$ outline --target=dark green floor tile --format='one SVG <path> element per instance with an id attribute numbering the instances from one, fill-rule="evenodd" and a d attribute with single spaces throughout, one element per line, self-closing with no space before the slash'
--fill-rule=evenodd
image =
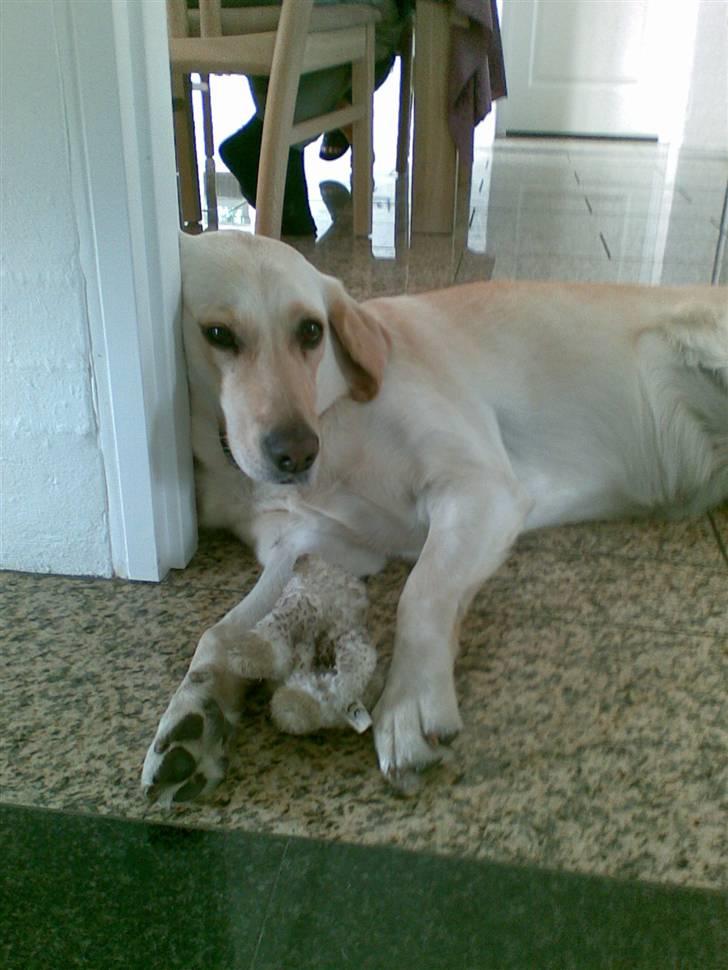
<path id="1" fill-rule="evenodd" d="M 286 842 L 282 839 L 261 839 L 241 833 L 216 833 L 0 806 L 0 966 L 7 970 L 69 970 L 73 968 L 144 970 L 248 970 Z"/>
<path id="2" fill-rule="evenodd" d="M 637 968 L 709 970 L 726 967 L 726 900 L 717 893 L 672 889 L 514 867 L 404 853 L 395 850 L 326 845 L 292 840 L 288 846 L 253 970 L 479 970 L 502 968 L 585 970 L 592 968 Z"/>
<path id="3" fill-rule="evenodd" d="M 261 836 L 235 831 L 201 831 L 0 805 L 0 966 L 5 970 L 65 970 L 69 968 L 169 970 L 374 970 L 449 970 L 637 968 L 708 970 L 719 967 L 727 943 L 725 899 L 716 893 L 670 889 L 382 849 Z"/>

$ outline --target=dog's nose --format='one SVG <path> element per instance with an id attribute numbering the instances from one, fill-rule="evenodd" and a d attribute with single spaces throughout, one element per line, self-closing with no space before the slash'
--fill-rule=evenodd
<path id="1" fill-rule="evenodd" d="M 263 438 L 262 445 L 264 453 L 275 468 L 286 475 L 296 475 L 308 471 L 316 459 L 319 449 L 319 438 L 308 425 L 294 425 L 288 427 L 277 429 L 269 433 Z"/>

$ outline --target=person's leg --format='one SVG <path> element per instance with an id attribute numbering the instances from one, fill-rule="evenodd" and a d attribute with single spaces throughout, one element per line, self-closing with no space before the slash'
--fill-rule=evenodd
<path id="1" fill-rule="evenodd" d="M 342 128 L 325 133 L 323 138 L 319 156 L 322 160 L 333 161 L 339 159 L 349 150 L 352 137 L 352 126 L 348 125 Z M 379 88 L 381 84 L 385 81 L 391 70 L 395 60 L 395 53 L 375 62 L 375 89 Z M 351 88 L 349 88 L 344 97 L 335 107 L 339 108 L 348 107 L 351 103 Z"/>
<path id="2" fill-rule="evenodd" d="M 250 204 L 255 205 L 259 158 L 262 136 L 262 126 L 268 83 L 268 78 L 250 76 L 249 81 L 256 108 L 256 115 L 243 127 L 223 142 L 219 148 L 222 159 L 238 180 L 244 197 Z M 351 70 L 348 64 L 303 75 L 300 79 L 294 121 L 299 122 L 334 110 L 351 95 Z M 290 148 L 284 201 L 282 230 L 284 235 L 315 235 L 315 224 L 310 212 L 303 160 L 305 142 Z M 377 87 L 386 78 L 394 59 L 394 51 L 403 22 L 399 12 L 397 0 L 343 0 L 343 2 L 365 3 L 378 9 L 382 18 L 376 29 Z M 274 4 L 279 0 L 223 0 L 223 5 L 237 6 Z M 322 5 L 342 0 L 315 0 Z"/>
<path id="3" fill-rule="evenodd" d="M 223 142 L 219 148 L 222 159 L 238 180 L 243 195 L 251 205 L 255 205 L 259 159 L 262 137 L 263 119 L 268 83 L 268 78 L 250 77 L 249 81 L 257 113 L 246 125 Z M 303 75 L 300 80 L 294 120 L 298 122 L 334 110 L 350 86 L 351 71 L 347 65 Z M 304 142 L 291 148 L 289 153 L 283 211 L 282 231 L 284 235 L 314 235 L 315 224 L 309 207 L 303 157 Z"/>
<path id="4" fill-rule="evenodd" d="M 256 113 L 246 125 L 220 144 L 219 153 L 226 166 L 237 179 L 243 196 L 251 206 L 255 206 L 263 126 L 262 120 Z M 282 221 L 282 234 L 293 236 L 315 235 L 315 224 L 309 207 L 303 162 L 303 152 L 291 148 L 288 159 Z"/>

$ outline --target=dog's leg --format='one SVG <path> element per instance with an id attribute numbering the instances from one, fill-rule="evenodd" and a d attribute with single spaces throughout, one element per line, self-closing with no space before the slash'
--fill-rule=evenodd
<path id="1" fill-rule="evenodd" d="M 441 759 L 443 752 L 438 743 L 455 735 L 462 728 L 455 691 L 453 672 L 460 622 L 478 588 L 499 566 L 522 527 L 531 503 L 508 471 L 480 468 L 440 488 L 433 489 L 427 497 L 430 526 L 424 548 L 407 582 L 399 603 L 395 649 L 386 685 L 374 712 L 375 740 L 381 771 L 394 783 L 406 789 L 413 783 L 411 769 L 419 769 Z"/>
<path id="2" fill-rule="evenodd" d="M 149 799 L 166 805 L 202 797 L 214 789 L 226 774 L 229 746 L 240 718 L 245 689 L 245 678 L 242 664 L 244 635 L 272 609 L 292 574 L 296 552 L 282 548 L 273 553 L 254 589 L 221 620 L 203 634 L 186 675 L 161 719 L 154 739 L 147 752 L 142 773 L 142 785 Z"/>

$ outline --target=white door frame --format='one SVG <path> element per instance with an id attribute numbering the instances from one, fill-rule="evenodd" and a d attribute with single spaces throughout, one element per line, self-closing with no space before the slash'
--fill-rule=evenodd
<path id="1" fill-rule="evenodd" d="M 187 389 L 182 351 L 177 206 L 165 3 L 128 0 L 62 0 L 53 4 L 60 41 L 61 80 L 69 113 L 68 128 L 81 257 L 86 280 L 98 418 L 107 484 L 112 565 L 116 575 L 131 579 L 159 581 L 170 568 L 187 565 L 197 542 Z"/>

